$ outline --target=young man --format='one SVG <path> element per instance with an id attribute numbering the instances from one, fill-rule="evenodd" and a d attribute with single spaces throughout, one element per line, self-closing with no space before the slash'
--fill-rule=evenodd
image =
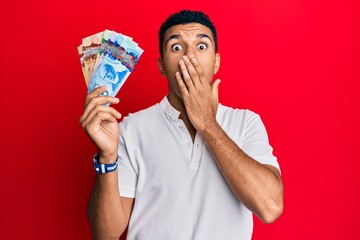
<path id="1" fill-rule="evenodd" d="M 129 223 L 127 240 L 145 240 L 198 239 L 202 240 L 221 239 L 251 239 L 253 226 L 252 211 L 265 223 L 271 223 L 281 215 L 283 207 L 283 187 L 277 161 L 268 142 L 266 131 L 258 115 L 248 110 L 240 110 L 226 107 L 218 103 L 218 88 L 220 80 L 211 81 L 220 66 L 220 56 L 217 52 L 217 38 L 215 28 L 207 16 L 200 12 L 182 11 L 169 17 L 160 28 L 159 35 L 161 57 L 158 62 L 161 73 L 168 79 L 169 93 L 160 103 L 124 118 L 119 126 L 117 120 L 122 116 L 113 108 L 103 103 L 117 104 L 119 99 L 107 96 L 99 97 L 105 88 L 97 88 L 87 96 L 84 112 L 80 119 L 83 127 L 100 151 L 97 160 L 100 167 L 110 167 L 110 172 L 97 174 L 89 205 L 89 216 L 94 239 L 118 239 Z M 117 165 L 113 163 L 118 159 L 119 169 L 114 171 Z"/>

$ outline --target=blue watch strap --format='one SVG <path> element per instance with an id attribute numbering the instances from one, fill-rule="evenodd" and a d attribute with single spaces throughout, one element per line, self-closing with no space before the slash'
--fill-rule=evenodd
<path id="1" fill-rule="evenodd" d="M 107 173 L 112 172 L 116 170 L 118 165 L 118 157 L 117 157 L 115 162 L 110 164 L 104 164 L 99 162 L 99 153 L 95 154 L 93 158 L 94 164 L 94 168 L 96 172 L 96 173 L 100 174 L 101 173 Z"/>

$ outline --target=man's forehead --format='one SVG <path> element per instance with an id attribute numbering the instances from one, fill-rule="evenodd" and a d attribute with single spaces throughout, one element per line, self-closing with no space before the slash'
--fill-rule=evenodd
<path id="1" fill-rule="evenodd" d="M 172 35 L 187 36 L 192 36 L 190 35 L 197 36 L 200 34 L 203 34 L 208 35 L 213 41 L 213 36 L 211 30 L 207 27 L 199 23 L 186 23 L 188 24 L 183 24 L 175 25 L 171 27 L 168 29 L 167 30 L 165 34 L 165 41 L 169 39 Z"/>

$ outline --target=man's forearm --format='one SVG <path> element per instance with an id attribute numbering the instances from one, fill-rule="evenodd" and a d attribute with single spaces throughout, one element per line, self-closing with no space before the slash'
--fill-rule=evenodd
<path id="1" fill-rule="evenodd" d="M 247 155 L 230 139 L 216 122 L 212 127 L 207 128 L 202 134 L 219 167 L 228 183 L 237 197 L 243 202 L 245 206 L 256 214 L 263 222 L 270 223 L 279 217 L 282 211 L 283 206 L 283 186 L 278 171 L 269 166 L 261 164 Z"/>
<path id="2" fill-rule="evenodd" d="M 112 172 L 104 174 L 97 174 L 94 185 L 90 199 L 88 208 L 88 212 L 92 233 L 94 239 L 118 239 L 125 230 L 126 228 L 126 218 L 124 208 L 121 201 L 118 188 L 118 182 L 117 171 Z"/>

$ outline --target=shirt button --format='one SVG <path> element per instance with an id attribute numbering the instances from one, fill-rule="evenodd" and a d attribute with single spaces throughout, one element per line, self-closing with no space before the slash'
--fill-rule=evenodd
<path id="1" fill-rule="evenodd" d="M 187 143 L 186 146 L 189 147 L 190 147 L 190 143 Z"/>
<path id="2" fill-rule="evenodd" d="M 181 125 L 178 127 L 181 129 L 183 129 L 183 126 Z"/>

